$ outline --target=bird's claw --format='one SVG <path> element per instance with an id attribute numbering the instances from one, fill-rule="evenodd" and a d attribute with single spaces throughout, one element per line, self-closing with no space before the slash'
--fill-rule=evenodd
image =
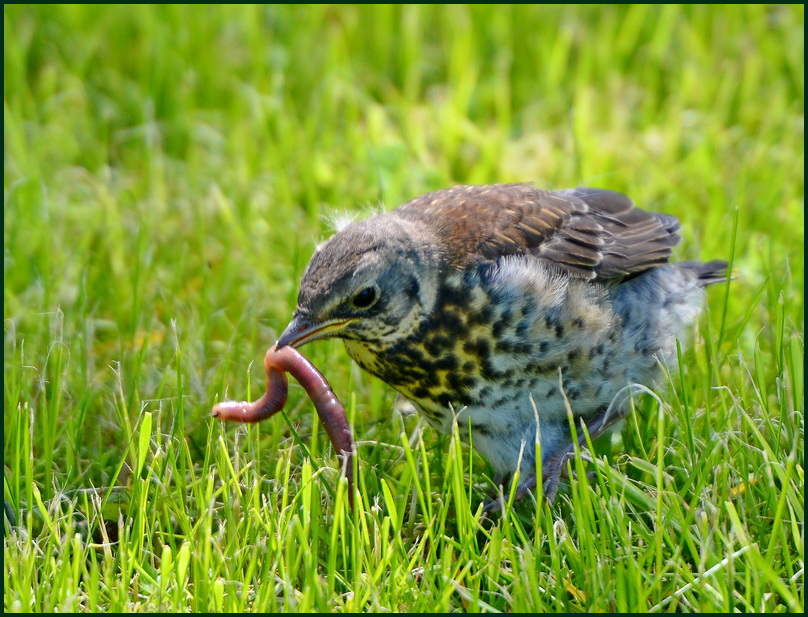
<path id="1" fill-rule="evenodd" d="M 552 505 L 557 496 L 561 478 L 567 479 L 571 477 L 566 463 L 574 458 L 574 451 L 564 449 L 551 457 L 542 465 L 542 477 L 543 495 L 548 505 Z M 499 494 L 485 501 L 483 513 L 495 512 L 504 509 L 505 500 L 503 491 L 505 484 L 502 475 L 494 480 L 499 490 Z M 537 483 L 535 473 L 531 473 L 518 484 L 515 490 L 514 501 L 519 500 L 535 488 Z M 596 476 L 596 472 L 590 472 L 585 475 L 591 482 Z"/>

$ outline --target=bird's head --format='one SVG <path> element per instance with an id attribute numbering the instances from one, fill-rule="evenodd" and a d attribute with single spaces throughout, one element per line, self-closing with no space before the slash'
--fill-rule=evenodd
<path id="1" fill-rule="evenodd" d="M 279 338 L 277 345 L 297 347 L 311 341 L 334 337 L 370 344 L 384 348 L 394 344 L 416 330 L 433 307 L 437 290 L 438 260 L 434 248 L 436 244 L 423 229 L 410 222 L 388 213 L 353 223 L 335 235 L 317 249 L 306 269 L 301 280 L 297 307 L 292 320 Z"/>

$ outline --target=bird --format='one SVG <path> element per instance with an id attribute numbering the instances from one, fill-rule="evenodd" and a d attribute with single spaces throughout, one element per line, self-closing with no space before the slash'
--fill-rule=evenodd
<path id="1" fill-rule="evenodd" d="M 654 386 L 677 357 L 677 340 L 684 338 L 705 304 L 704 287 L 727 279 L 727 262 L 672 261 L 672 248 L 680 242 L 680 222 L 672 215 L 641 210 L 626 194 L 592 187 L 545 191 L 529 183 L 456 186 L 427 193 L 390 210 L 349 224 L 317 247 L 301 278 L 296 310 L 275 345 L 298 347 L 316 340 L 341 338 L 350 357 L 364 370 L 382 380 L 409 400 L 431 426 L 446 434 L 456 429 L 492 465 L 494 484 L 501 487 L 518 473 L 517 499 L 535 489 L 538 440 L 544 497 L 552 503 L 575 447 L 569 414 L 577 425 L 577 443 L 585 445 L 583 427 L 593 439 L 616 428 L 631 410 L 626 395 L 633 385 Z M 497 510 L 503 493 L 484 507 Z"/>

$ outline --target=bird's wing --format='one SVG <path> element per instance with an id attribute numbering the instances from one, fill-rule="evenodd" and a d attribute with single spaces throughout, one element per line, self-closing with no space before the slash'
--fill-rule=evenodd
<path id="1" fill-rule="evenodd" d="M 506 255 L 523 254 L 532 255 L 576 277 L 592 279 L 625 277 L 666 263 L 670 259 L 671 249 L 680 241 L 678 220 L 670 215 L 646 212 L 635 207 L 631 199 L 620 193 L 601 189 L 581 188 L 557 191 L 544 191 L 527 184 L 498 184 L 500 185 L 461 186 L 429 193 L 402 205 L 394 212 L 405 218 L 422 221 L 439 236 L 452 266 L 463 268 L 477 261 L 494 260 Z"/>

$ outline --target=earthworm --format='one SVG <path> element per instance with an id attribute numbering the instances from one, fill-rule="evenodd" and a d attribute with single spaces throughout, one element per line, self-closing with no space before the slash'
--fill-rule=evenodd
<path id="1" fill-rule="evenodd" d="M 349 501 L 353 506 L 353 475 L 352 460 L 354 445 L 351 429 L 344 409 L 325 378 L 311 362 L 295 349 L 289 346 L 285 346 L 279 349 L 275 345 L 267 351 L 264 362 L 267 379 L 267 391 L 255 402 L 243 402 L 230 401 L 220 403 L 213 407 L 212 415 L 223 419 L 247 423 L 254 423 L 270 417 L 282 409 L 287 400 L 288 386 L 286 372 L 290 373 L 303 387 L 312 401 L 334 448 L 343 465 L 348 484 Z"/>

